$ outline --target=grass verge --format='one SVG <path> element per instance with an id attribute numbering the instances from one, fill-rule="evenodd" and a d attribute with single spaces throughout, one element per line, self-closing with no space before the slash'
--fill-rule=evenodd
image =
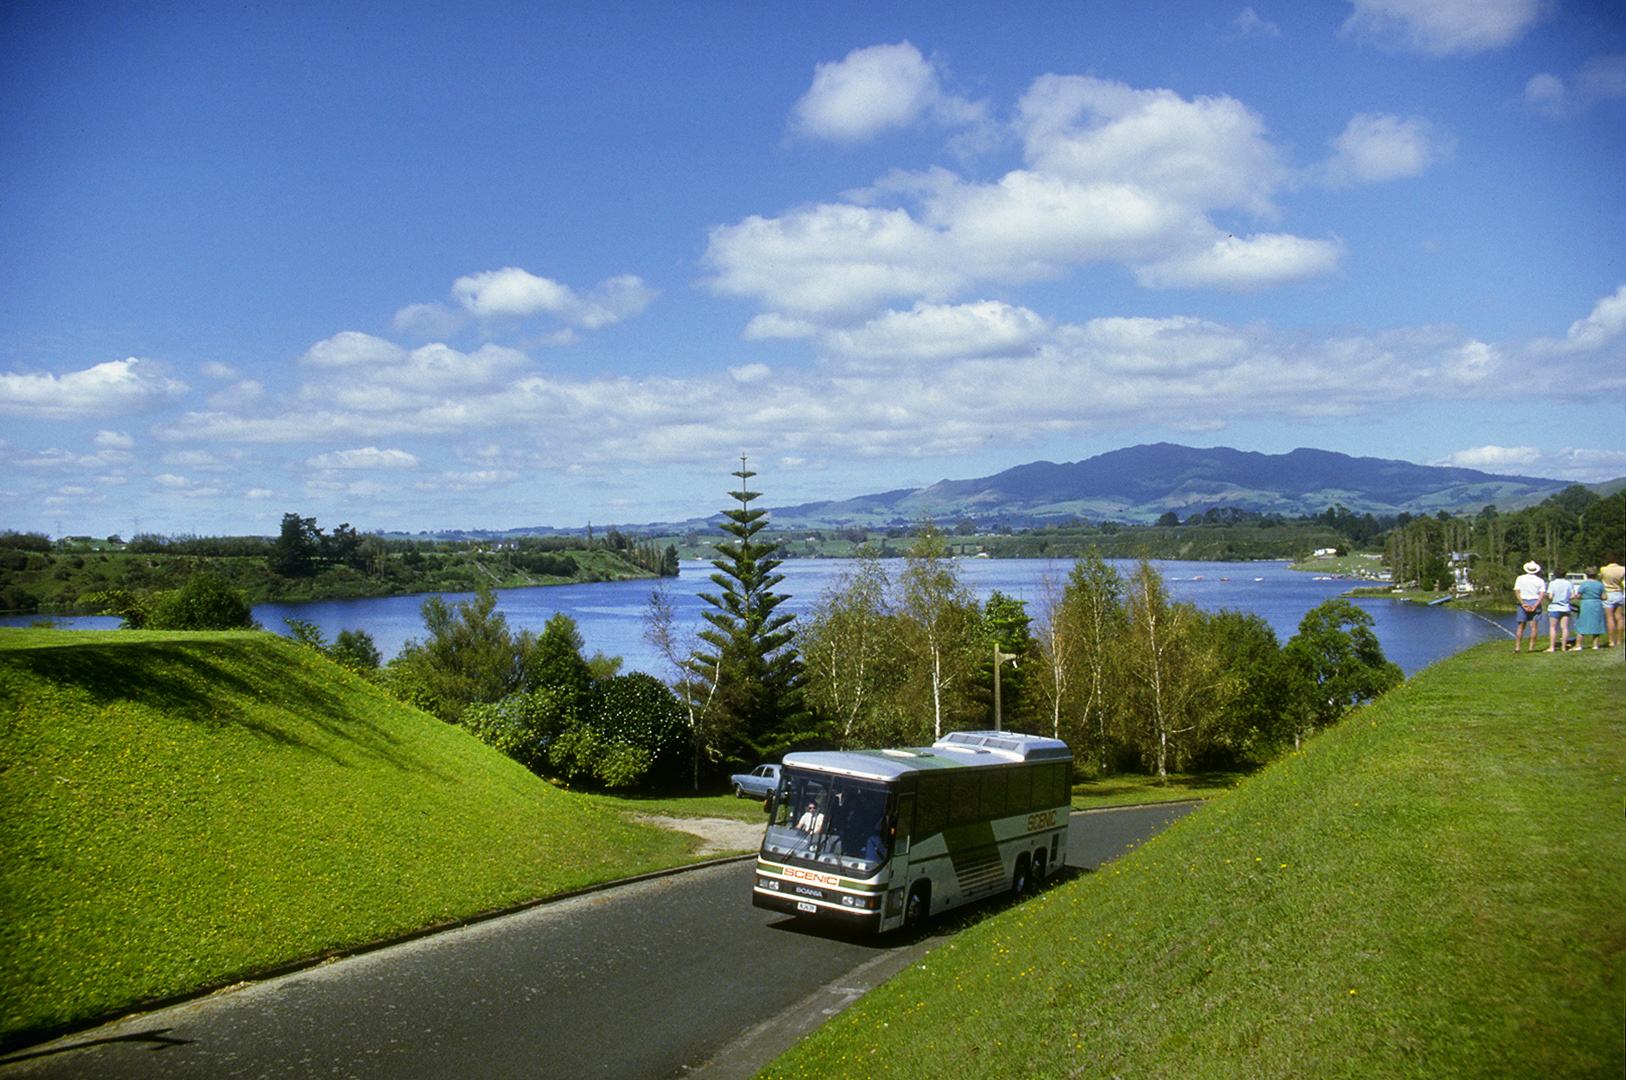
<path id="1" fill-rule="evenodd" d="M 1490 644 L 1436 665 L 1118 861 L 974 925 L 821 1029 L 765 1071 L 768 1077 L 1102 1076 L 1171 1077 L 1618 1077 L 1623 1074 L 1626 958 L 1626 668 L 1618 651 L 1514 657 L 1505 644 Z"/>
<path id="2" fill-rule="evenodd" d="M 263 971 L 274 966 L 609 880 L 691 861 L 694 837 L 635 824 L 612 804 L 555 789 L 461 731 L 395 701 L 317 654 L 274 635 L 0 630 L 0 1043 Z"/>
<path id="3" fill-rule="evenodd" d="M 1131 774 L 1119 774 L 1078 781 L 1073 788 L 1072 804 L 1075 810 L 1160 802 L 1173 802 L 1208 799 L 1229 791 L 1251 774 L 1250 771 L 1223 771 L 1188 774 L 1172 774 L 1164 778 Z"/>

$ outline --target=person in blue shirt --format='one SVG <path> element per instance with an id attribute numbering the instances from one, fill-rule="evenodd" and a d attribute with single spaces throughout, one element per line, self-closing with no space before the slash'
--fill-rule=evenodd
<path id="1" fill-rule="evenodd" d="M 1547 588 L 1549 599 L 1547 614 L 1549 626 L 1549 652 L 1564 651 L 1568 648 L 1572 611 L 1572 598 L 1576 586 L 1555 566 L 1552 579 Z M 1580 648 L 1578 641 L 1575 648 Z"/>
<path id="2" fill-rule="evenodd" d="M 1604 610 L 1605 589 L 1603 583 L 1589 574 L 1577 586 L 1576 594 L 1579 599 L 1579 616 L 1576 627 L 1578 649 L 1584 646 L 1584 638 L 1590 635 L 1593 639 L 1591 648 L 1596 649 L 1606 642 L 1608 633 Z M 1595 569 L 1590 574 L 1597 574 Z"/>

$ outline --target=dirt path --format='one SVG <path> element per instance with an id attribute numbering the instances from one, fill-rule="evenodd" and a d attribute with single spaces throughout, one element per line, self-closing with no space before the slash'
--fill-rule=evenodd
<path id="1" fill-rule="evenodd" d="M 726 818 L 678 818 L 649 815 L 635 815 L 638 821 L 659 827 L 689 833 L 700 837 L 703 842 L 696 854 L 711 855 L 751 852 L 760 848 L 766 823 L 754 824 Z"/>

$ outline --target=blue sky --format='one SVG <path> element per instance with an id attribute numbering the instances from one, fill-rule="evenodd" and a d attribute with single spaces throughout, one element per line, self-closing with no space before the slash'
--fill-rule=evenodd
<path id="1" fill-rule="evenodd" d="M 1010 5 L 665 3 L 115 4 L 23 1 L 0 18 L 0 527 L 69 534 L 274 533 L 286 511 L 371 531 L 683 520 L 722 508 L 744 453 L 770 506 L 984 475 L 1033 460 L 1071 461 L 1151 440 L 1279 453 L 1299 447 L 1595 483 L 1626 474 L 1626 15 L 1618 3 L 1528 0 L 1363 0 L 1319 3 L 1075 2 Z"/>

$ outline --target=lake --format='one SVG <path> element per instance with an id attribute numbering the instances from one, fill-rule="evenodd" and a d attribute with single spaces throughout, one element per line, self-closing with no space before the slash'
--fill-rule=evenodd
<path id="1" fill-rule="evenodd" d="M 642 638 L 644 617 L 654 583 L 648 580 L 501 590 L 498 603 L 510 626 L 539 632 L 556 611 L 575 618 L 588 652 L 623 657 L 625 670 L 643 670 L 666 679 L 670 673 Z M 1288 569 L 1286 562 L 1165 562 L 1156 563 L 1174 597 L 1210 610 L 1233 608 L 1258 613 L 1285 643 L 1308 609 L 1361 583 L 1352 580 L 1324 578 Z M 1382 599 L 1361 599 L 1354 601 L 1374 617 L 1374 628 L 1387 656 L 1410 675 L 1433 663 L 1483 641 L 1511 638 L 1512 612 L 1491 617 L 1445 605 L 1430 607 Z M 285 618 L 305 619 L 317 625 L 330 641 L 341 629 L 366 629 L 386 659 L 395 656 L 409 639 L 423 637 L 420 609 L 423 595 L 358 600 L 260 604 L 253 614 L 267 629 L 286 634 Z M 961 580 L 983 601 L 994 589 L 1027 602 L 1030 616 L 1042 610 L 1046 574 L 1063 581 L 1072 564 L 1045 559 L 956 559 Z M 785 579 L 777 591 L 790 597 L 780 609 L 801 614 L 815 605 L 821 593 L 851 564 L 848 560 L 792 559 L 780 566 Z M 697 594 L 720 591 L 708 578 L 713 571 L 707 562 L 685 561 L 679 577 L 664 579 L 681 627 L 699 627 L 705 604 Z M 80 628 L 113 628 L 118 620 L 104 617 L 72 617 L 61 622 Z M 0 625 L 28 626 L 36 616 L 6 616 Z M 894 579 L 904 563 L 902 559 L 889 561 Z M 1113 561 L 1126 577 L 1134 563 Z M 450 603 L 472 594 L 445 594 Z"/>

